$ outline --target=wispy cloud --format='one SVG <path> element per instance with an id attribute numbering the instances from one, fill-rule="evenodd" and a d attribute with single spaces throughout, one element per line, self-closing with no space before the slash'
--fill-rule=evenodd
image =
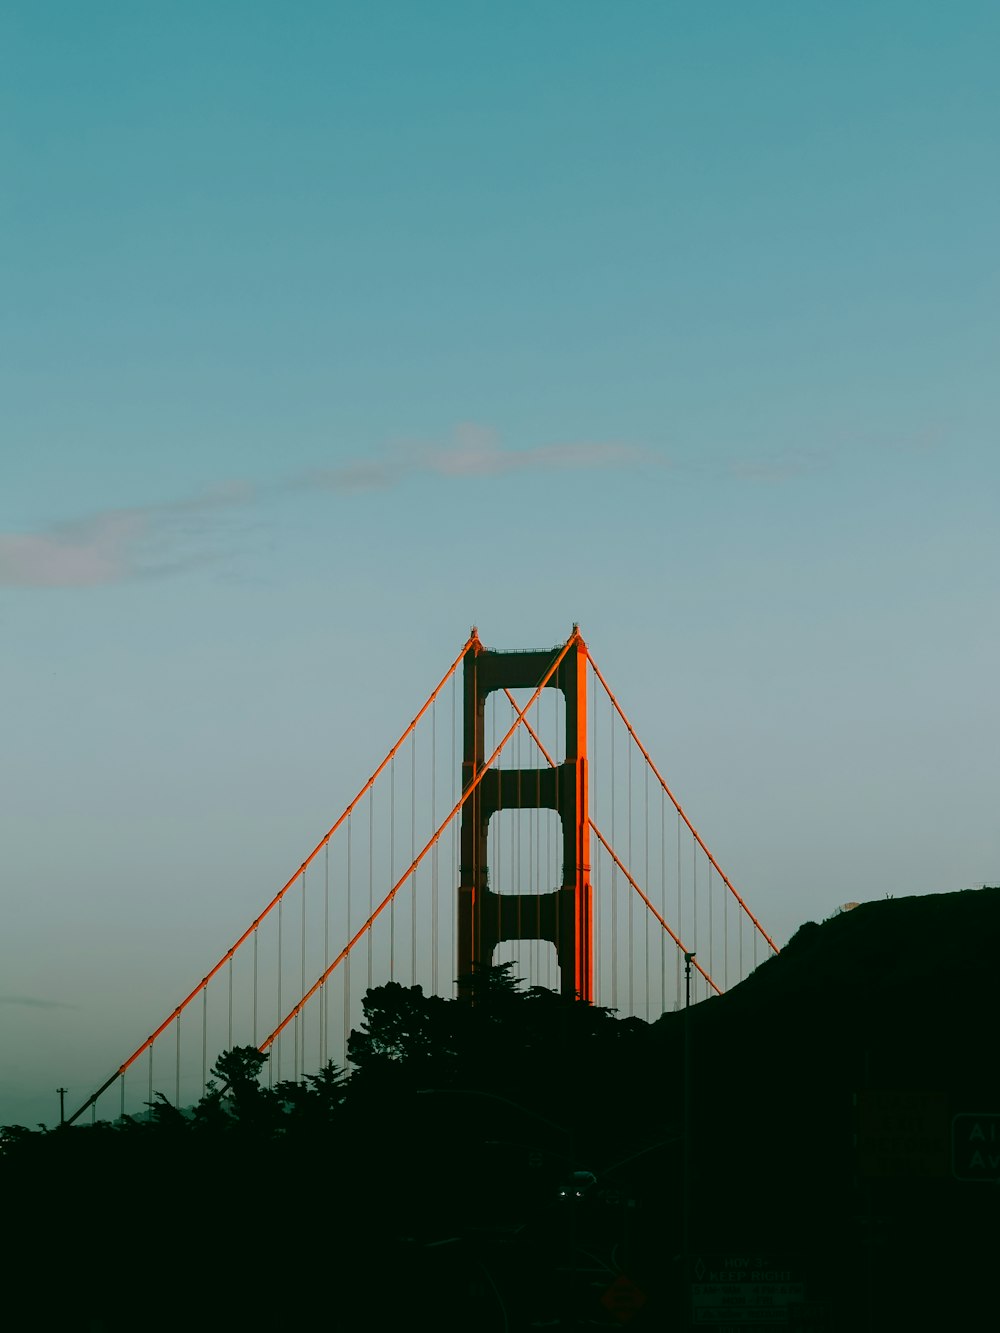
<path id="1" fill-rule="evenodd" d="M 471 423 L 463 423 L 456 429 L 454 442 L 448 447 L 428 450 L 417 465 L 422 470 L 448 477 L 497 476 L 530 471 L 572 471 L 631 466 L 649 458 L 647 452 L 636 447 L 614 442 L 604 443 L 581 442 L 548 444 L 520 450 L 504 450 L 496 433 Z"/>
<path id="2" fill-rule="evenodd" d="M 140 511 L 107 511 L 78 522 L 58 525 L 43 533 L 0 533 L 0 584 L 27 587 L 81 587 L 117 581 L 127 568 L 127 552 L 136 545 L 147 525 Z"/>
<path id="3" fill-rule="evenodd" d="M 460 423 L 454 431 L 452 440 L 446 444 L 416 442 L 399 444 L 380 460 L 355 461 L 329 469 L 316 469 L 302 476 L 300 484 L 338 491 L 352 491 L 390 488 L 418 475 L 455 479 L 497 477 L 523 472 L 567 471 L 629 467 L 652 458 L 647 451 L 626 444 L 578 442 L 549 444 L 522 449 L 504 448 L 497 432 L 475 423 Z"/>
<path id="4" fill-rule="evenodd" d="M 506 449 L 494 431 L 474 423 L 460 423 L 447 443 L 404 443 L 386 451 L 382 458 L 352 458 L 334 467 L 314 469 L 275 480 L 262 487 L 238 480 L 228 480 L 210 489 L 173 502 L 108 510 L 32 533 L 0 533 L 0 586 L 81 588 L 161 576 L 219 559 L 216 547 L 225 511 L 246 511 L 257 501 L 291 493 L 330 492 L 347 493 L 391 489 L 420 474 L 455 481 L 541 471 L 572 471 L 632 467 L 651 458 L 644 450 L 618 443 L 554 443 L 523 449 Z"/>
<path id="5" fill-rule="evenodd" d="M 158 577 L 214 558 L 201 541 L 217 530 L 222 510 L 247 508 L 255 498 L 255 489 L 243 481 L 231 481 L 177 501 L 101 511 L 81 519 L 59 523 L 37 533 L 0 533 L 0 586 L 33 587 L 84 587 L 110 584 L 137 578 Z"/>
<path id="6" fill-rule="evenodd" d="M 16 995 L 4 996 L 0 994 L 0 1006 L 4 1005 L 31 1008 L 45 1009 L 68 1008 L 76 1008 L 77 1006 L 67 1003 Z"/>

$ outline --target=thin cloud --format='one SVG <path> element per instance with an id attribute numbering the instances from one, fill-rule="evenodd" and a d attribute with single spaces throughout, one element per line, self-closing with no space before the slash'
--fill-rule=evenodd
<path id="1" fill-rule="evenodd" d="M 180 500 L 154 505 L 106 510 L 80 520 L 57 524 L 38 534 L 0 533 L 0 586 L 31 588 L 51 587 L 74 588 L 112 584 L 137 578 L 153 578 L 205 563 L 215 557 L 198 548 L 199 542 L 214 531 L 221 510 L 246 508 L 256 496 L 248 482 L 232 481 Z"/>
<path id="2" fill-rule="evenodd" d="M 469 423 L 457 428 L 452 446 L 428 452 L 423 461 L 423 470 L 447 477 L 481 476 L 498 476 L 521 472 L 546 471 L 571 471 L 630 466 L 645 460 L 647 454 L 635 447 L 617 443 L 586 442 L 556 443 L 519 450 L 503 450 L 495 433 Z"/>
<path id="3" fill-rule="evenodd" d="M 319 468 L 278 479 L 260 488 L 242 480 L 231 480 L 178 501 L 110 510 L 34 533 L 0 533 L 0 586 L 31 588 L 82 588 L 164 576 L 219 560 L 218 542 L 225 512 L 243 513 L 259 500 L 322 491 L 346 494 L 391 489 L 418 475 L 457 481 L 522 473 L 624 468 L 655 460 L 643 450 L 619 443 L 583 442 L 555 443 L 523 449 L 506 449 L 495 432 L 475 423 L 460 423 L 448 443 L 403 443 L 380 458 L 356 458 L 329 468 Z"/>
<path id="4" fill-rule="evenodd" d="M 72 1009 L 78 1006 L 62 1002 L 17 995 L 5 996 L 0 995 L 0 1005 L 16 1006 L 20 1007 L 46 1009 L 68 1008 Z"/>
<path id="5" fill-rule="evenodd" d="M 108 511 L 76 523 L 60 525 L 38 534 L 0 534 L 0 584 L 25 587 L 85 587 L 119 581 L 128 571 L 128 555 L 140 539 L 146 525 L 140 511 Z"/>
<path id="6" fill-rule="evenodd" d="M 503 476 L 520 472 L 582 470 L 631 466 L 650 459 L 647 453 L 635 447 L 617 443 L 556 443 L 518 450 L 503 447 L 499 435 L 493 430 L 475 423 L 460 423 L 454 430 L 452 441 L 446 445 L 405 442 L 396 446 L 384 459 L 355 461 L 329 469 L 314 469 L 299 478 L 301 486 L 347 492 L 392 488 L 415 476 L 434 476 L 451 479 Z"/>

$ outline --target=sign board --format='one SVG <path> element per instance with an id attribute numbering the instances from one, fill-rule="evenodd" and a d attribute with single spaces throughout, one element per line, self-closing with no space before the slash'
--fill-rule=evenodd
<path id="1" fill-rule="evenodd" d="M 1000 1180 L 1000 1112 L 976 1113 L 957 1113 L 952 1120 L 952 1173 L 958 1180 L 969 1181 L 979 1180 L 994 1183 Z"/>
<path id="2" fill-rule="evenodd" d="M 868 1089 L 857 1093 L 857 1159 L 860 1174 L 871 1177 L 946 1177 L 948 1170 L 948 1111 L 946 1095 L 938 1092 L 901 1091 Z"/>
<path id="3" fill-rule="evenodd" d="M 768 1326 L 789 1326 L 792 1308 L 805 1300 L 805 1284 L 801 1271 L 793 1261 L 765 1256 L 699 1256 L 693 1261 L 691 1277 L 692 1322 L 696 1328 L 712 1327 L 739 1330 Z"/>

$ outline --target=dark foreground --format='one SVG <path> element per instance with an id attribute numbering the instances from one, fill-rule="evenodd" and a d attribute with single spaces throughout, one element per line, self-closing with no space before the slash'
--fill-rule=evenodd
<path id="1" fill-rule="evenodd" d="M 648 1025 L 514 986 L 502 969 L 478 978 L 474 1003 L 444 1002 L 394 984 L 369 993 L 364 1028 L 352 1036 L 350 1080 L 333 1068 L 303 1084 L 263 1088 L 253 1050 L 231 1051 L 218 1062 L 219 1089 L 187 1115 L 161 1101 L 151 1122 L 37 1133 L 8 1128 L 0 1161 L 6 1309 L 27 1311 L 10 1328 L 191 1331 L 219 1327 L 518 1331 L 543 1327 L 681 1328 L 692 1314 L 698 1329 L 994 1329 L 996 1253 L 1000 1236 L 999 889 L 879 902 L 799 931 L 785 951 L 724 997 Z"/>

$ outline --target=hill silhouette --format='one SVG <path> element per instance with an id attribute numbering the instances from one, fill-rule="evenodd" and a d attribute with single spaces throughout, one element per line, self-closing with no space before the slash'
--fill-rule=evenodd
<path id="1" fill-rule="evenodd" d="M 799 1329 L 974 1327 L 991 1290 L 998 1195 L 987 1156 L 960 1180 L 952 1157 L 953 1119 L 969 1112 L 1000 1114 L 995 966 L 1000 935 L 1000 888 L 973 892 L 881 900 L 800 928 L 785 949 L 728 993 L 648 1025 L 516 984 L 508 968 L 486 969 L 463 1001 L 446 1001 L 394 983 L 368 992 L 363 1025 L 351 1036 L 351 1077 L 331 1066 L 303 1083 L 261 1084 L 262 1056 L 238 1048 L 219 1057 L 217 1087 L 188 1115 L 158 1097 L 148 1120 L 38 1133 L 8 1128 L 0 1157 L 9 1282 L 46 1293 L 31 1327 L 60 1327 L 90 1319 L 96 1333 L 134 1327 L 214 1328 L 222 1311 L 248 1328 L 334 1317 L 342 1328 L 393 1329 L 427 1323 L 444 1330 L 616 1326 L 609 1287 L 622 1280 L 632 1329 L 661 1328 L 681 1316 L 686 1086 L 691 1100 L 691 1260 L 705 1267 L 725 1256 L 766 1259 L 803 1285 L 808 1300 L 791 1310 Z"/>
<path id="2" fill-rule="evenodd" d="M 1000 888 L 880 900 L 800 928 L 785 949 L 727 994 L 700 1005 L 691 1013 L 699 1233 L 738 1250 L 755 1234 L 779 1251 L 803 1257 L 829 1310 L 839 1310 L 843 1326 L 906 1327 L 973 1327 L 987 1292 L 988 1255 L 996 1234 L 997 1190 L 985 1180 L 955 1180 L 952 1167 L 952 1120 L 963 1112 L 1000 1111 L 1000 1070 L 994 1057 L 1000 998 L 995 978 L 1000 936 Z M 676 1014 L 655 1025 L 662 1045 L 677 1064 L 681 1045 Z"/>

